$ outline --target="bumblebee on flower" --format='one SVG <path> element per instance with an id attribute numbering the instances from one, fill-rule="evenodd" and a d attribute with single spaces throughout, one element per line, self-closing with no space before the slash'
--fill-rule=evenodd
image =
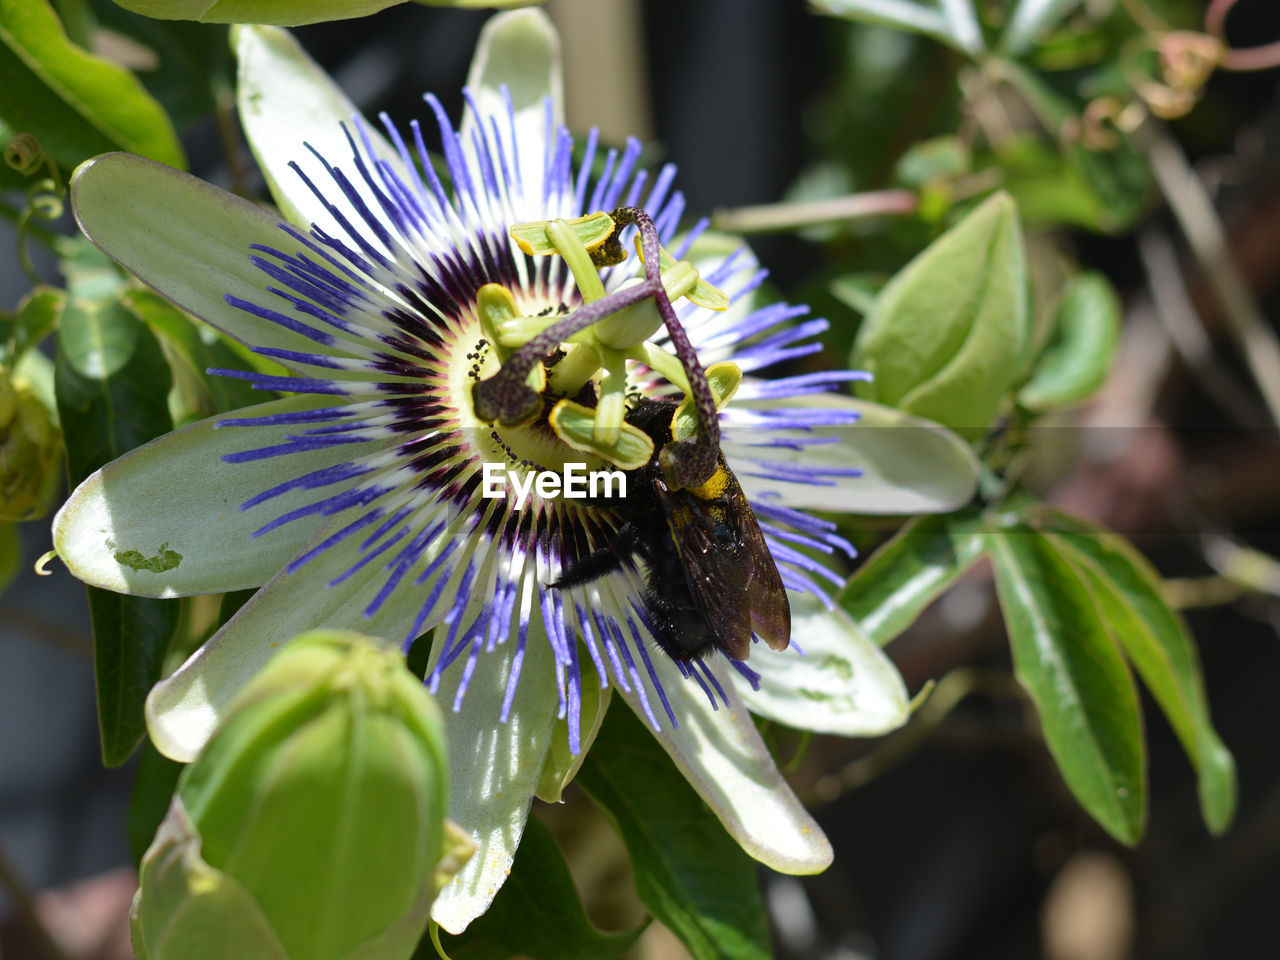
<path id="1" fill-rule="evenodd" d="M 724 255 L 701 223 L 678 235 L 684 208 L 671 165 L 652 176 L 637 167 L 639 144 L 605 152 L 591 133 L 576 164 L 561 116 L 557 39 L 543 14 L 526 10 L 495 17 L 481 37 L 458 130 L 429 95 L 449 183 L 437 176 L 420 126 L 368 125 L 282 31 L 238 29 L 242 119 L 284 220 L 171 169 L 126 154 L 100 156 L 77 171 L 72 194 L 79 224 L 101 248 L 174 301 L 287 370 L 218 371 L 289 396 L 182 429 L 114 462 L 80 486 L 55 521 L 55 546 L 78 577 L 108 589 L 159 597 L 262 588 L 218 633 L 148 698 L 148 730 L 162 752 L 184 761 L 197 753 L 230 700 L 281 643 L 315 625 L 432 644 L 425 680 L 445 711 L 452 778 L 449 816 L 473 832 L 479 852 L 434 907 L 441 926 L 456 932 L 484 910 L 508 870 L 533 794 L 557 797 L 591 742 L 613 690 L 639 714 L 747 852 L 782 871 L 815 872 L 830 862 L 827 841 L 783 782 L 745 711 L 836 733 L 874 733 L 902 722 L 906 699 L 894 669 L 828 601 L 840 578 L 820 559 L 852 548 L 808 508 L 901 513 L 954 507 L 973 487 L 968 451 L 946 432 L 838 393 L 857 373 L 841 370 L 762 380 L 749 374 L 816 351 L 824 323 L 787 304 L 753 307 L 762 273 L 744 247 Z M 707 613 L 720 594 L 691 586 L 666 625 L 651 581 L 667 542 L 644 532 L 656 502 L 694 511 L 667 529 L 732 531 L 748 549 L 711 556 L 734 612 Z M 959 465 L 931 488 L 890 495 L 857 458 L 854 424 L 869 411 L 882 422 L 926 431 L 939 459 Z M 484 496 L 485 467 L 499 463 L 516 477 L 577 463 L 643 481 L 648 508 L 602 498 Z M 858 710 L 813 697 L 813 674 L 831 657 L 857 668 Z M 121 559 L 164 543 L 182 560 L 168 570 L 139 569 Z M 712 643 L 672 649 L 702 617 Z M 808 657 L 786 648 L 789 633 L 801 639 Z"/>

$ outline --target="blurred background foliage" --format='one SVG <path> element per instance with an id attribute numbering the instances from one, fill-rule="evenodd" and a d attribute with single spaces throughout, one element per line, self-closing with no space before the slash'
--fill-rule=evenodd
<path id="1" fill-rule="evenodd" d="M 1270 906 L 1280 894 L 1280 762 L 1269 735 L 1280 719 L 1272 682 L 1279 669 L 1280 361 L 1273 319 L 1280 304 L 1280 104 L 1277 97 L 1280 9 L 1264 0 L 819 0 L 813 5 L 732 0 L 549 0 L 564 39 L 570 127 L 599 126 L 606 144 L 642 136 L 648 164 L 675 160 L 691 212 L 747 236 L 771 272 L 770 290 L 832 320 L 821 365 L 874 361 L 878 298 L 892 276 L 1000 189 L 1016 201 L 1030 333 L 998 394 L 995 431 L 977 440 L 988 469 L 980 500 L 1003 511 L 979 523 L 976 508 L 889 542 L 903 522 L 860 519 L 845 530 L 864 553 L 841 600 L 889 650 L 913 693 L 937 681 L 909 727 L 877 742 L 809 739 L 773 725 L 765 733 L 836 846 L 836 865 L 815 879 L 762 876 L 763 901 L 740 891 L 735 918 L 750 933 L 737 956 L 757 956 L 767 913 L 777 957 L 903 960 L 1262 956 L 1271 951 Z M 234 69 L 224 26 L 147 19 L 106 0 L 0 0 L 0 140 L 33 131 L 43 149 L 15 141 L 0 172 L 6 230 L 0 257 L 6 519 L 0 525 L 2 726 L 41 730 L 33 743 L 0 740 L 0 837 L 9 908 L 0 938 L 6 956 L 127 956 L 122 915 L 132 888 L 121 813 L 134 776 L 133 844 L 146 844 L 176 774 L 148 750 L 121 770 L 102 772 L 92 708 L 90 627 L 116 639 L 114 673 L 136 694 L 233 611 L 241 596 L 152 610 L 96 597 L 87 611 L 78 585 L 37 583 L 27 571 L 49 544 L 41 516 L 59 496 L 60 429 L 103 440 L 99 449 L 68 441 L 65 462 L 73 481 L 152 435 L 246 402 L 234 382 L 204 376 L 237 349 L 126 279 L 75 235 L 65 204 L 65 179 L 77 163 L 107 148 L 140 151 L 257 200 L 267 196 L 234 119 Z M 1014 680 L 1019 625 L 1007 597 L 1019 570 L 1082 562 L 1078 526 L 1039 502 L 1123 534 L 1161 574 L 1116 545 L 1118 607 L 1162 599 L 1185 616 L 1197 641 L 1216 728 L 1237 758 L 1240 803 L 1230 831 L 1210 839 L 1230 818 L 1231 800 L 1211 797 L 1181 753 L 1188 734 L 1154 683 L 1132 724 L 1148 782 L 1136 809 L 1112 821 L 1065 786 L 1032 703 Z M 542 806 L 507 893 L 456 956 L 554 955 L 569 940 L 600 956 L 717 956 L 693 908 L 656 911 L 679 938 L 654 924 L 632 944 L 644 912 L 633 891 L 653 865 L 629 857 L 606 821 L 607 785 L 629 775 L 595 754 L 563 806 Z M 368 115 L 422 116 L 421 92 L 436 91 L 452 115 L 483 13 L 400 4 L 368 18 L 298 28 L 299 39 Z M 893 579 L 943 541 L 951 544 L 942 599 L 893 620 L 883 612 Z M 131 379 L 154 387 L 144 413 L 126 425 L 99 419 L 121 380 L 97 375 L 104 342 L 128 342 Z M 532 929 L 524 944 L 504 945 L 520 890 L 537 890 L 542 876 L 567 930 Z M 143 730 L 126 703 L 99 713 L 106 759 L 124 761 Z M 1001 524 L 1024 531 L 1043 557 L 1011 556 L 990 539 Z M 574 891 L 559 868 L 558 842 L 592 922 L 619 933 L 604 937 L 573 911 Z M 55 339 L 62 387 L 53 392 Z"/>

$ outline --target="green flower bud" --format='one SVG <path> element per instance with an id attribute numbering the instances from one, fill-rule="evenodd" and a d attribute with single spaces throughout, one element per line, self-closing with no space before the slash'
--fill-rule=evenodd
<path id="1" fill-rule="evenodd" d="M 21 521 L 39 517 L 47 511 L 58 477 L 58 465 L 61 446 L 60 436 L 46 407 L 30 384 L 20 379 L 0 378 L 0 521 Z"/>
<path id="2" fill-rule="evenodd" d="M 903 268 L 884 289 L 859 333 L 851 364 L 872 372 L 873 380 L 856 388 L 862 397 L 938 422 L 971 437 L 982 436 L 1025 370 L 1030 337 L 1030 322 L 1027 306 L 1027 269 L 1015 204 L 1007 194 L 998 193 L 983 203 Z"/>
<path id="3" fill-rule="evenodd" d="M 448 868 L 455 871 L 467 855 L 453 836 L 446 838 L 447 778 L 442 722 L 437 708 L 394 647 L 353 633 L 315 630 L 287 644 L 245 690 L 202 753 L 182 774 L 170 812 L 144 859 L 131 922 L 135 952 L 145 960 L 202 960 L 205 956 L 303 960 L 396 960 L 410 956 L 426 927 L 431 904 Z"/>

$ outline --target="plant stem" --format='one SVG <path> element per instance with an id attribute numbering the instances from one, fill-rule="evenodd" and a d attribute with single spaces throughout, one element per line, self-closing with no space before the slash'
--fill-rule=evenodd
<path id="1" fill-rule="evenodd" d="M 916 212 L 918 205 L 917 194 L 908 190 L 886 190 L 847 195 L 819 201 L 771 204 L 716 210 L 712 216 L 712 224 L 715 229 L 744 234 L 788 230 L 826 223 L 852 220 L 883 215 L 910 215 Z"/>

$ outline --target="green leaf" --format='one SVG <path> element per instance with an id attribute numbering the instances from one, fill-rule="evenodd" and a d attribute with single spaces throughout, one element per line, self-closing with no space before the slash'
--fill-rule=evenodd
<path id="1" fill-rule="evenodd" d="M 55 371 L 57 398 L 68 449 L 68 467 L 72 482 L 78 482 L 108 462 L 172 428 L 163 397 L 170 385 L 169 371 L 155 337 L 117 301 L 88 301 L 73 297 L 66 307 L 58 334 L 58 357 Z"/>
<path id="2" fill-rule="evenodd" d="M 151 17 L 166 19 L 193 20 L 208 23 L 249 23 L 294 26 L 368 16 L 406 0 L 114 0 L 124 8 Z M 425 5 L 467 8 L 499 8 L 524 5 L 540 0 L 414 0 Z"/>
<path id="3" fill-rule="evenodd" d="M 0 0 L 0 115 L 11 129 L 33 133 L 66 170 L 93 155 L 115 149 L 124 149 L 173 166 L 185 167 L 185 157 L 168 117 L 130 71 L 71 44 L 48 0 Z"/>
<path id="4" fill-rule="evenodd" d="M 1118 341 L 1122 314 L 1122 307 L 1109 281 L 1100 273 L 1090 272 L 1071 278 L 1055 316 L 1053 337 L 1036 364 L 1029 382 L 1021 389 L 1018 399 L 1027 408 L 1038 411 L 1074 403 L 1087 398 L 1102 386 L 1110 369 Z"/>
<path id="5" fill-rule="evenodd" d="M 991 197 L 909 263 L 881 293 L 855 344 L 851 366 L 872 372 L 874 380 L 857 385 L 860 394 L 870 399 L 932 420 L 972 436 L 984 433 L 1011 386 L 1020 378 L 1029 331 L 1026 297 L 1026 264 L 1015 204 L 1006 193 Z"/>
<path id="6" fill-rule="evenodd" d="M 942 9 L 918 0 L 813 0 L 817 11 L 849 19 L 894 27 L 931 37 L 960 51 L 972 55 L 983 52 L 984 45 L 980 29 L 970 0 L 937 0 Z"/>
<path id="7" fill-rule="evenodd" d="M 696 960 L 719 958 L 769 958 L 769 936 L 753 862 L 730 837 L 677 770 L 649 732 L 630 710 L 610 710 L 576 781 L 608 815 L 627 847 L 639 896 L 650 912 L 680 938 Z"/>
<path id="8" fill-rule="evenodd" d="M 256 390 L 245 380 L 206 374 L 207 369 L 257 369 L 261 364 L 246 362 L 246 355 L 254 355 L 210 326 L 197 321 L 151 290 L 131 290 L 122 299 L 122 304 L 157 336 L 170 363 L 175 383 L 169 405 L 176 422 L 186 422 L 260 403 L 272 396 Z"/>
<path id="9" fill-rule="evenodd" d="M 154 336 L 116 301 L 88 301 L 73 297 L 66 306 L 58 334 L 58 356 L 55 369 L 56 398 L 66 443 L 69 475 L 73 485 L 121 454 L 171 429 L 164 397 L 170 382 L 169 372 Z M 95 671 L 104 762 L 114 766 L 124 762 L 144 735 L 143 703 L 148 690 L 159 679 L 164 655 L 177 623 L 178 605 L 157 600 L 129 597 L 92 588 L 88 589 L 95 641 Z"/>
<path id="10" fill-rule="evenodd" d="M 1099 201 L 1103 215 L 1100 219 L 1102 229 L 1114 233 L 1130 228 L 1146 210 L 1151 192 L 1152 181 L 1148 166 L 1144 159 L 1127 141 L 1110 150 L 1094 151 L 1076 143 L 1068 151 L 1068 161 L 1080 174 Z"/>
<path id="11" fill-rule="evenodd" d="M 148 90 L 166 110 L 177 130 L 181 132 L 216 113 L 219 98 L 234 87 L 234 62 L 225 29 L 195 23 L 154 19 L 126 10 L 115 2 L 96 4 L 94 12 L 102 26 L 132 40 L 153 54 L 159 64 L 141 73 L 140 78 Z"/>
<path id="12" fill-rule="evenodd" d="M 1047 744 L 1071 792 L 1081 804 L 1115 839 L 1132 846 L 1143 834 L 1146 809 L 1145 752 L 1137 697 L 1132 678 L 1119 652 L 1114 627 L 1099 612 L 1099 601 L 1089 582 L 1064 558 L 1053 543 L 1025 523 L 1015 522 L 987 533 L 987 551 L 994 567 L 998 593 L 1012 649 L 1016 676 L 1035 702 Z"/>
<path id="13" fill-rule="evenodd" d="M 567 866 L 550 830 L 536 818 L 529 818 L 510 875 L 488 911 L 457 937 L 442 935 L 442 945 L 453 960 L 477 960 L 482 957 L 528 956 L 536 960 L 608 960 L 623 955 L 636 942 L 646 925 L 628 931 L 600 932 L 586 916 Z M 435 957 L 428 944 L 419 957 Z"/>
<path id="14" fill-rule="evenodd" d="M 848 580 L 835 599 L 854 619 L 871 640 L 883 647 L 915 621 L 928 605 L 971 567 L 982 554 L 985 543 L 980 508 L 972 507 L 955 513 L 918 518 L 912 521 L 867 559 Z"/>
<path id="15" fill-rule="evenodd" d="M 57 288 L 46 286 L 38 286 L 29 292 L 19 304 L 12 331 L 5 331 L 0 347 L 0 362 L 11 363 L 21 359 L 29 348 L 38 344 L 56 328 L 66 303 L 66 292 Z M 8 353 L 11 342 L 13 347 L 12 356 Z"/>
<path id="16" fill-rule="evenodd" d="M 294 26 L 334 20 L 368 16 L 405 0 L 114 0 L 121 6 L 131 11 L 160 19 L 194 20 L 206 23 L 256 23 Z"/>
<path id="17" fill-rule="evenodd" d="M 88 591 L 94 641 L 94 660 L 101 742 L 104 765 L 118 766 L 126 762 L 145 734 L 143 707 L 148 692 L 160 678 L 165 655 L 178 623 L 180 605 L 173 601 L 131 597 L 90 587 Z"/>
<path id="18" fill-rule="evenodd" d="M 1234 760 L 1212 725 L 1195 647 L 1183 620 L 1166 603 L 1161 593 L 1159 576 L 1127 540 L 1110 531 L 1056 511 L 1040 509 L 1030 519 L 1089 582 L 1098 603 L 1128 657 L 1165 714 L 1198 774 L 1201 809 L 1206 823 L 1215 834 L 1223 832 L 1231 822 L 1237 801 Z"/>
<path id="19" fill-rule="evenodd" d="M 1009 55 L 1017 56 L 1029 50 L 1041 36 L 1058 24 L 1072 9 L 1080 4 L 1081 0 L 1021 0 L 1000 39 L 1000 48 Z"/>
<path id="20" fill-rule="evenodd" d="M 167 812 L 183 766 L 161 755 L 149 741 L 144 741 L 140 753 L 128 812 L 127 825 L 128 839 L 135 867 L 139 864 Z"/>

